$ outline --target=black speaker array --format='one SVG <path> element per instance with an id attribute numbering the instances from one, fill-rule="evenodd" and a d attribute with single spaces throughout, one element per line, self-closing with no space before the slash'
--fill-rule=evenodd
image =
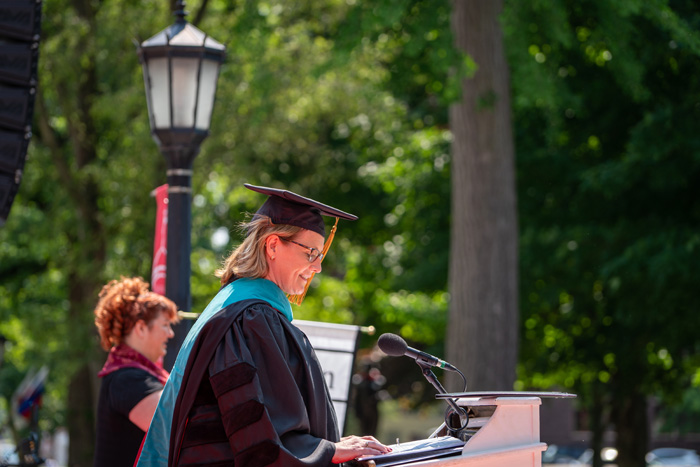
<path id="1" fill-rule="evenodd" d="M 37 67 L 39 51 L 42 0 L 0 0 L 0 227 L 5 223 L 22 178 L 27 150 L 31 135 L 32 118 L 37 87 Z"/>

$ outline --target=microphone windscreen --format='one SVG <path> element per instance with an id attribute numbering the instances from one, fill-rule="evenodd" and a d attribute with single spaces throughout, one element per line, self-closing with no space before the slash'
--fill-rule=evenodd
<path id="1" fill-rule="evenodd" d="M 388 355 L 393 356 L 403 356 L 407 349 L 407 344 L 404 339 L 397 335 L 389 333 L 385 333 L 380 336 L 378 340 L 378 345 L 381 350 Z"/>

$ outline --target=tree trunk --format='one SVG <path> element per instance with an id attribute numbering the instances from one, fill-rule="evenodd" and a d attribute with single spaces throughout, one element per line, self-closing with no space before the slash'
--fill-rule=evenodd
<path id="1" fill-rule="evenodd" d="M 68 427 L 70 436 L 69 451 L 69 466 L 74 467 L 90 467 L 93 462 L 95 439 L 94 410 L 94 398 L 91 388 L 91 380 L 94 376 L 91 372 L 90 366 L 86 363 L 80 367 L 71 380 L 69 386 L 67 417 Z"/>
<path id="2" fill-rule="evenodd" d="M 11 398 L 1 397 L 5 401 L 4 406 L 5 411 L 6 409 L 6 424 L 9 429 L 12 436 L 12 440 L 15 446 L 19 446 L 20 437 L 14 420 L 15 416 L 12 406 Z"/>
<path id="3" fill-rule="evenodd" d="M 593 450 L 592 467 L 603 467 L 601 453 L 604 446 L 604 436 L 606 425 L 604 414 L 604 406 L 602 398 L 602 389 L 598 383 L 593 383 L 593 400 L 590 409 L 590 424 L 589 428 L 591 432 L 591 449 Z"/>
<path id="4" fill-rule="evenodd" d="M 89 230 L 96 241 L 83 243 L 83 251 L 94 259 L 91 263 L 84 257 L 80 263 L 84 266 L 81 272 L 71 274 L 69 295 L 71 303 L 71 321 L 75 323 L 71 340 L 75 350 L 69 357 L 80 365 L 70 379 L 68 390 L 67 413 L 67 422 L 69 434 L 69 467 L 89 467 L 93 465 L 94 450 L 96 439 L 96 414 L 99 383 L 97 376 L 99 366 L 98 360 L 104 360 L 104 355 L 98 348 L 92 311 L 97 302 L 97 298 L 100 287 L 101 270 L 105 263 L 105 251 L 104 236 L 98 226 L 93 226 Z"/>
<path id="5" fill-rule="evenodd" d="M 96 305 L 106 261 L 106 236 L 99 209 L 100 186 L 94 173 L 90 173 L 88 169 L 97 159 L 97 148 L 95 123 L 91 114 L 93 100 L 98 94 L 95 66 L 96 57 L 87 52 L 95 50 L 93 39 L 94 29 L 88 29 L 89 34 L 81 37 L 82 47 L 86 52 L 82 65 L 75 73 L 79 80 L 74 102 L 68 98 L 74 94 L 66 91 L 61 102 L 61 110 L 68 123 L 68 140 L 59 136 L 59 132 L 51 125 L 51 117 L 41 94 L 37 100 L 37 114 L 39 138 L 49 150 L 62 187 L 71 199 L 77 220 L 64 232 L 75 246 L 63 263 L 67 278 L 72 328 L 70 360 L 78 367 L 71 377 L 68 389 L 67 420 L 70 441 L 68 462 L 70 467 L 88 467 L 92 465 L 95 440 L 95 416 L 97 384 L 94 359 L 104 357 L 98 350 L 92 311 Z M 71 74 L 70 81 L 54 80 L 50 83 L 60 89 L 70 89 L 75 78 Z M 87 23 L 93 25 L 94 13 L 87 7 Z"/>
<path id="6" fill-rule="evenodd" d="M 646 465 L 645 458 L 649 444 L 649 440 L 646 396 L 636 389 L 627 391 L 616 391 L 617 395 L 613 401 L 612 416 L 617 435 L 616 446 L 618 453 L 616 463 L 618 467 L 634 467 Z"/>
<path id="7" fill-rule="evenodd" d="M 462 82 L 462 100 L 450 107 L 450 126 L 453 134 L 452 153 L 452 213 L 449 278 L 451 300 L 447 344 L 447 359 L 465 372 L 470 390 L 508 390 L 513 388 L 518 344 L 517 272 L 517 224 L 513 144 L 509 87 L 509 72 L 504 53 L 502 33 L 498 19 L 503 4 L 502 0 L 454 0 L 452 15 L 452 28 L 457 47 L 472 57 L 478 67 L 474 76 Z M 451 390 L 462 390 L 456 379 L 448 382 Z"/>

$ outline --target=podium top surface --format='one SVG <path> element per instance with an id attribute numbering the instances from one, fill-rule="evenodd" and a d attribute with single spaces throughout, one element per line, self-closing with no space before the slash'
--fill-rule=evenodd
<path id="1" fill-rule="evenodd" d="M 462 399 L 466 398 L 477 399 L 514 398 L 577 398 L 576 394 L 560 392 L 532 391 L 483 391 L 481 392 L 467 392 L 440 394 L 436 394 L 436 399 Z"/>

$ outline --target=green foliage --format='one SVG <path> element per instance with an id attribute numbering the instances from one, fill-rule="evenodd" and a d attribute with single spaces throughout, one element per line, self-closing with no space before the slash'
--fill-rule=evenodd
<path id="1" fill-rule="evenodd" d="M 664 406 L 659 410 L 660 419 L 664 422 L 660 430 L 662 433 L 671 433 L 683 435 L 690 433 L 696 433 L 700 431 L 700 390 L 696 386 L 685 391 L 679 404 L 668 406 Z"/>
<path id="2" fill-rule="evenodd" d="M 313 4 L 325 14 L 303 15 L 304 8 L 271 3 L 241 10 L 235 28 L 237 40 L 229 44 L 231 60 L 222 71 L 212 133 L 196 163 L 195 184 L 194 241 L 206 259 L 193 258 L 195 281 L 207 281 L 217 261 L 205 253 L 207 240 L 219 229 L 231 233 L 228 251 L 240 240 L 232 227 L 245 218 L 239 213 L 255 211 L 261 198 L 240 187 L 242 183 L 279 184 L 357 214 L 361 220 L 356 223 L 342 222 L 319 282 L 315 282 L 300 312 L 305 316 L 324 316 L 333 321 L 378 325 L 382 320 L 376 296 L 394 290 L 426 291 L 432 294 L 445 290 L 448 252 L 441 245 L 448 245 L 449 139 L 447 132 L 436 127 L 434 118 L 416 111 L 406 93 L 399 96 L 393 84 L 406 42 L 387 42 L 381 31 L 401 35 L 399 16 L 416 14 L 415 8 L 425 9 L 425 3 L 374 6 L 362 3 L 349 5 Z M 195 309 L 202 308 L 209 296 L 203 293 L 201 303 L 195 295 Z M 448 32 L 449 15 L 440 15 L 441 25 Z M 400 67 L 400 75 L 409 80 L 415 73 Z M 324 311 L 324 304 L 332 301 L 337 311 Z M 351 313 L 345 308 L 346 298 L 338 298 L 334 294 L 351 299 Z M 315 295 L 333 284 L 321 299 Z M 231 172 L 232 163 L 242 169 Z M 446 72 L 448 61 L 440 61 Z M 235 117 L 217 119 L 219 114 Z M 328 278 L 345 279 L 336 283 Z"/>
<path id="3" fill-rule="evenodd" d="M 588 407 L 595 398 L 619 398 L 632 393 L 653 394 L 675 401 L 690 383 L 700 350 L 695 330 L 700 324 L 692 292 L 700 263 L 697 228 L 700 208 L 694 188 L 700 180 L 700 142 L 696 123 L 700 117 L 699 38 L 700 11 L 694 2 L 630 2 L 547 2 L 547 9 L 541 3 L 511 2 L 504 18 L 513 73 L 515 122 L 518 156 L 519 207 L 521 218 L 521 303 L 523 328 L 520 386 L 550 387 L 555 385 L 579 392 Z"/>
<path id="4" fill-rule="evenodd" d="M 557 1 L 508 0 L 502 19 L 511 66 L 519 193 L 522 333 L 520 387 L 564 387 L 579 393 L 585 404 L 625 387 L 677 401 L 698 374 L 697 315 L 693 291 L 698 273 L 700 207 L 692 189 L 700 182 L 700 69 L 700 12 L 691 0 Z M 244 182 L 285 187 L 359 215 L 359 222 L 341 221 L 333 246 L 302 307 L 293 310 L 298 318 L 376 326 L 378 332 L 398 332 L 427 350 L 440 355 L 446 326 L 450 180 L 450 135 L 446 125 L 448 104 L 459 98 L 459 83 L 478 66 L 452 48 L 449 2 L 413 0 L 374 2 L 329 0 L 296 2 L 212 0 L 188 5 L 200 28 L 227 46 L 227 61 L 221 71 L 211 132 L 194 164 L 192 227 L 192 311 L 201 311 L 219 288 L 213 271 L 241 238 L 235 226 L 258 208 L 262 197 L 242 187 Z M 98 3 L 45 0 L 40 62 L 40 88 L 32 143 L 20 191 L 0 238 L 0 331 L 15 342 L 7 361 L 20 373 L 45 363 L 51 367 L 44 415 L 54 423 L 65 423 L 63 402 L 72 372 L 86 361 L 100 362 L 91 313 L 100 284 L 122 275 L 150 276 L 155 205 L 149 191 L 165 182 L 165 164 L 150 136 L 141 72 L 134 46 L 170 24 L 168 2 L 120 0 Z M 365 337 L 362 345 L 371 346 L 377 337 Z M 4 372 L 0 384 L 15 384 Z"/>
<path id="5" fill-rule="evenodd" d="M 456 96 L 457 82 L 468 63 L 451 49 L 448 2 L 398 1 L 380 5 L 332 0 L 308 2 L 241 2 L 216 0 L 188 5 L 200 28 L 227 46 L 228 59 L 221 72 L 210 135 L 194 165 L 191 257 L 193 311 L 201 311 L 219 288 L 213 272 L 241 237 L 234 227 L 259 206 L 262 197 L 241 187 L 244 182 L 285 187 L 360 215 L 359 223 L 341 222 L 334 245 L 303 306 L 294 312 L 300 318 L 378 326 L 378 330 L 404 331 L 409 337 L 430 345 L 442 345 L 447 304 L 446 279 L 449 196 L 449 138 L 445 129 L 445 103 Z M 155 206 L 149 191 L 165 181 L 165 164 L 150 136 L 141 71 L 134 46 L 169 25 L 168 2 L 122 0 L 88 4 L 66 0 L 45 0 L 35 130 L 22 183 L 8 222 L 0 232 L 0 310 L 4 333 L 17 343 L 8 359 L 20 372 L 45 363 L 51 367 L 43 419 L 64 424 L 64 402 L 72 373 L 87 361 L 96 369 L 105 355 L 97 350 L 92 314 L 100 284 L 122 275 L 150 277 Z"/>

